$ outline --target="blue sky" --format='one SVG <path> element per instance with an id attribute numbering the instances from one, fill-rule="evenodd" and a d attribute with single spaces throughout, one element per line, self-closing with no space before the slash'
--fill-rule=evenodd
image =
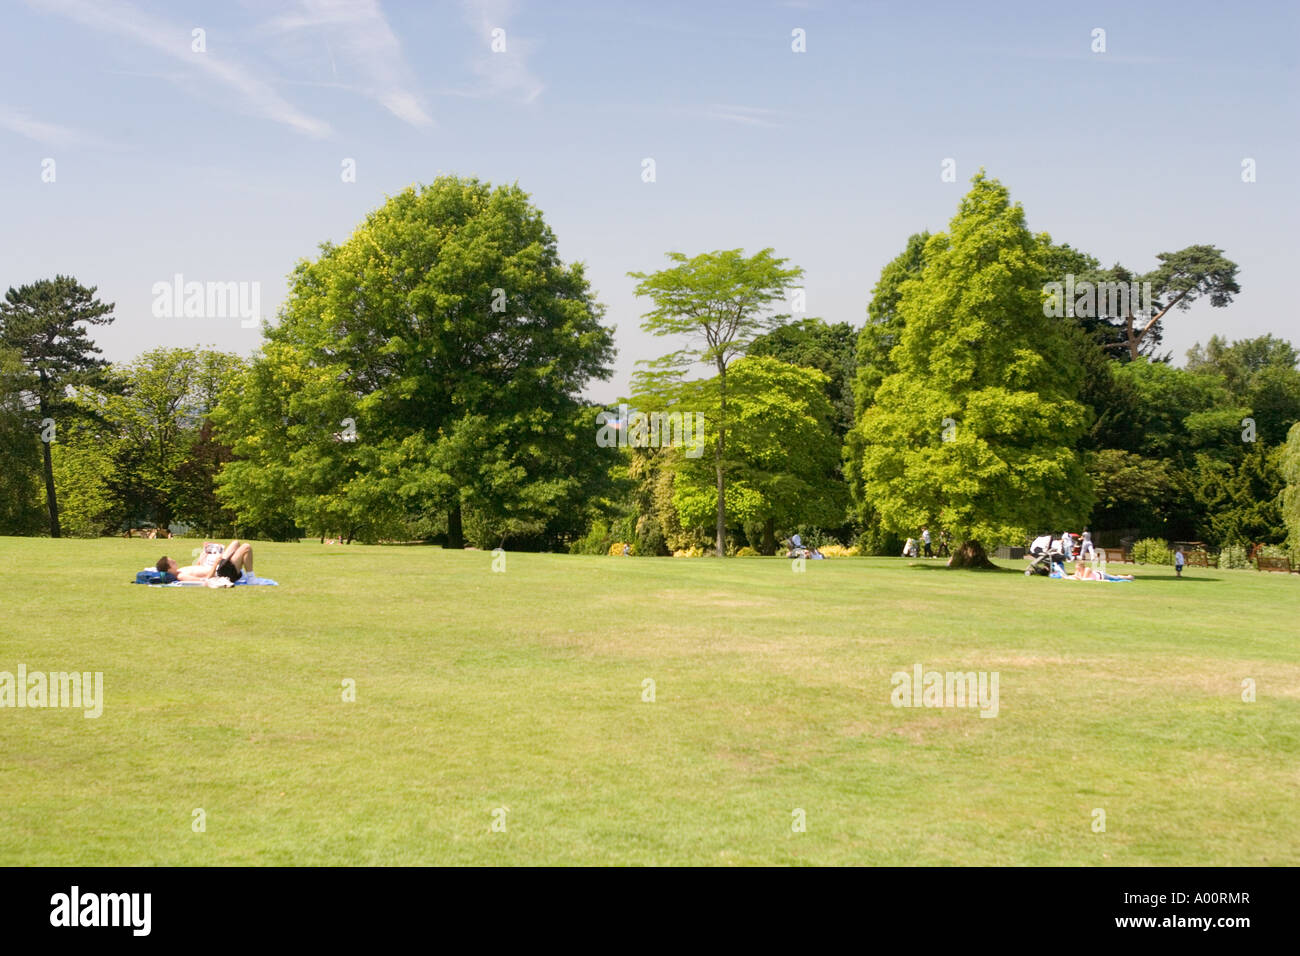
<path id="1" fill-rule="evenodd" d="M 546 215 L 565 259 L 585 261 L 620 348 L 614 377 L 588 393 L 609 402 L 625 391 L 634 363 L 677 347 L 642 333 L 630 270 L 658 269 L 666 252 L 771 246 L 806 270 L 807 314 L 860 326 L 878 272 L 915 230 L 945 228 L 971 175 L 982 165 L 1024 203 L 1031 228 L 1138 271 L 1154 267 L 1156 253 L 1212 242 L 1239 264 L 1242 293 L 1227 310 L 1199 306 L 1166 322 L 1166 345 L 1177 356 L 1215 331 L 1233 338 L 1271 333 L 1300 339 L 1289 283 L 1295 269 L 1300 191 L 1296 177 L 1300 6 L 1292 3 L 743 3 L 399 2 L 392 0 L 238 0 L 222 3 L 129 0 L 7 0 L 0 19 L 0 288 L 69 272 L 117 305 L 115 325 L 95 332 L 108 358 L 123 361 L 155 345 L 208 345 L 248 354 L 260 338 L 236 319 L 154 318 L 153 283 L 172 280 L 260 282 L 263 311 L 274 316 L 294 263 L 326 240 L 342 241 L 385 196 L 444 171 L 522 185 Z M 940 181 L 945 158 L 956 162 L 957 183 Z M 356 160 L 356 182 L 341 181 L 343 160 Z M 1105 29 L 1106 52 L 1092 53 L 1094 28 Z M 791 51 L 794 29 L 806 31 L 806 53 Z M 1256 162 L 1256 182 L 1241 182 L 1245 157 Z M 644 158 L 655 160 L 656 182 L 641 181 Z M 505 30 L 505 52 L 491 51 L 494 29 Z M 41 181 L 45 159 L 55 160 L 55 181 Z M 206 53 L 192 50 L 195 28 L 203 29 Z"/>

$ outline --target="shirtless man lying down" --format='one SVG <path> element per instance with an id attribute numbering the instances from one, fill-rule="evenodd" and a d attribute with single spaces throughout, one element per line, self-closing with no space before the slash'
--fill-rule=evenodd
<path id="1" fill-rule="evenodd" d="M 238 581 L 245 572 L 253 573 L 253 560 L 251 544 L 235 539 L 224 549 L 217 548 L 209 550 L 206 544 L 198 563 L 180 568 L 176 561 L 166 556 L 160 558 L 156 565 L 157 570 L 170 576 L 171 580 L 188 581 L 205 581 L 215 575 L 227 578 L 233 582 Z"/>

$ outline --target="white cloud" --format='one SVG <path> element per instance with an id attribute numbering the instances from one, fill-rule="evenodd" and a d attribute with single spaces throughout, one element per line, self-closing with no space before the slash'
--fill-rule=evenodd
<path id="1" fill-rule="evenodd" d="M 238 95 L 245 107 L 255 114 L 282 123 L 311 136 L 321 137 L 331 133 L 329 125 L 302 112 L 287 101 L 266 81 L 262 79 L 247 65 L 230 61 L 211 49 L 201 54 L 191 51 L 191 28 L 165 22 L 124 0 L 26 0 L 34 8 L 65 17 L 91 29 L 127 37 L 185 64 L 193 76 L 208 80 Z"/>
<path id="2" fill-rule="evenodd" d="M 290 10 L 272 19 L 267 26 L 268 32 L 281 34 L 302 31 L 319 31 L 325 37 L 331 60 L 331 74 L 337 73 L 335 51 L 344 70 L 356 75 L 356 81 L 345 85 L 373 98 L 399 119 L 416 127 L 428 127 L 434 124 L 414 90 L 411 71 L 404 58 L 400 42 L 387 20 L 377 0 L 294 0 Z"/>

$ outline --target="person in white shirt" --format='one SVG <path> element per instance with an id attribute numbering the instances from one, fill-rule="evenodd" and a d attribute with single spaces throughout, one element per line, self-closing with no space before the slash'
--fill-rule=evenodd
<path id="1" fill-rule="evenodd" d="M 1074 541 L 1073 536 L 1070 532 L 1066 531 L 1062 534 L 1061 542 L 1062 546 L 1062 551 L 1066 560 L 1073 560 L 1074 556 Z"/>
<path id="2" fill-rule="evenodd" d="M 1092 540 L 1090 531 L 1086 528 L 1082 534 L 1082 538 L 1079 555 L 1079 560 L 1087 560 L 1095 556 L 1095 550 Z"/>
<path id="3" fill-rule="evenodd" d="M 932 557 L 933 555 L 931 544 L 932 542 L 931 534 L 928 530 L 928 528 L 922 528 L 922 541 L 925 557 Z"/>

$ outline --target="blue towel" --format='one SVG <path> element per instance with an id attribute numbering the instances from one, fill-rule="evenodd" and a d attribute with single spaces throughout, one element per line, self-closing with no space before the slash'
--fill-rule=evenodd
<path id="1" fill-rule="evenodd" d="M 236 586 L 279 586 L 275 580 L 258 577 L 250 572 L 244 572 L 240 579 L 235 582 Z"/>
<path id="2" fill-rule="evenodd" d="M 204 581 L 171 581 L 163 584 L 164 578 L 159 572 L 152 572 L 156 576 L 152 578 L 147 577 L 148 572 L 141 571 L 137 576 L 135 583 L 146 584 L 152 587 L 207 587 Z M 258 577 L 246 571 L 238 581 L 234 582 L 234 586 L 278 586 L 278 582 L 271 579 Z"/>

